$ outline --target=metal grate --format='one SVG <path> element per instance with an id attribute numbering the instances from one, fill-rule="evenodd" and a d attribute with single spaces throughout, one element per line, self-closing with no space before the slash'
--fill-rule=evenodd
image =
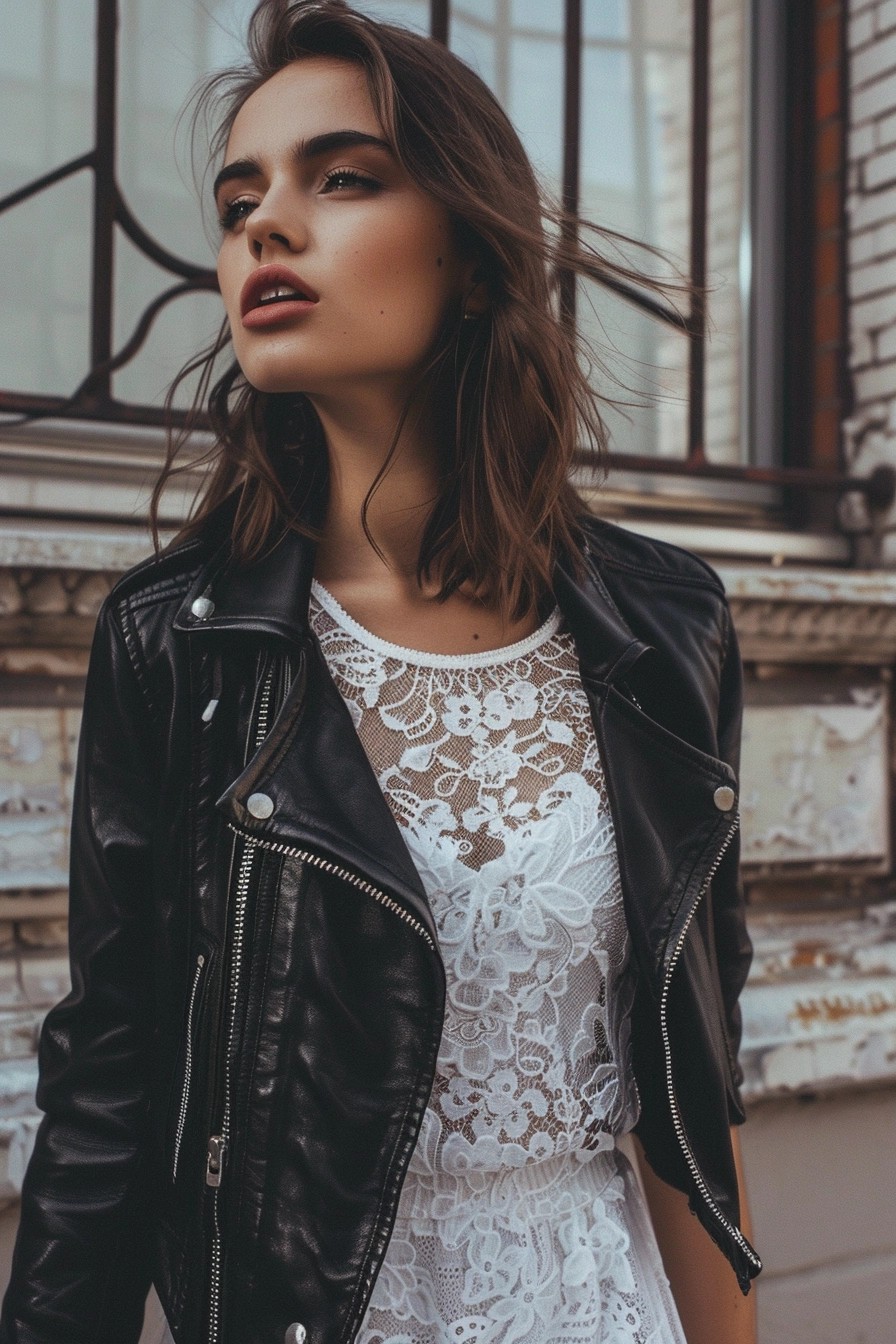
<path id="1" fill-rule="evenodd" d="M 119 14 L 118 0 L 96 0 L 95 140 L 92 149 L 0 199 L 0 215 L 79 172 L 93 173 L 93 223 L 89 371 L 73 394 L 56 396 L 0 390 L 0 412 L 35 419 L 49 416 L 142 424 L 161 424 L 165 415 L 159 407 L 125 402 L 112 397 L 112 373 L 137 357 L 157 316 L 166 306 L 192 291 L 217 289 L 215 273 L 170 253 L 140 224 L 126 202 L 116 175 L 116 110 Z M 690 277 L 696 289 L 689 311 L 682 318 L 650 295 L 624 285 L 614 286 L 628 301 L 689 335 L 689 398 L 686 455 L 680 460 L 614 453 L 612 463 L 626 469 L 767 483 L 836 491 L 848 488 L 862 490 L 872 499 L 890 491 L 890 483 L 850 480 L 835 472 L 748 466 L 723 466 L 706 461 L 704 438 L 706 316 L 701 294 L 707 272 L 707 213 L 710 77 L 711 0 L 693 0 L 690 228 Z M 562 198 L 571 214 L 579 207 L 582 94 L 582 0 L 564 0 Z M 138 250 L 177 279 L 147 305 L 126 342 L 116 350 L 113 343 L 113 302 L 116 229 L 120 229 Z M 452 0 L 430 0 L 430 32 L 439 42 L 449 42 Z M 569 321 L 575 321 L 576 284 L 573 276 L 561 277 L 561 306 Z"/>
<path id="2" fill-rule="evenodd" d="M 123 402 L 112 397 L 111 375 L 138 355 L 160 310 L 191 291 L 217 289 L 215 273 L 171 254 L 144 229 L 128 206 L 116 176 L 116 121 L 119 13 L 118 0 L 97 0 L 94 147 L 88 152 L 39 177 L 0 200 L 0 215 L 75 174 L 90 171 L 93 176 L 93 220 L 89 371 L 73 394 L 54 396 L 0 390 L 0 411 L 38 417 L 47 415 L 155 424 L 163 417 L 158 407 Z M 148 304 L 125 343 L 117 351 L 113 347 L 113 302 L 116 228 L 120 228 L 138 250 L 178 279 Z M 570 213 L 578 210 L 581 108 L 582 0 L 564 0 L 563 201 Z M 639 306 L 691 333 L 691 439 L 688 460 L 702 459 L 702 388 L 704 315 L 697 304 L 684 322 L 646 294 L 623 288 L 623 294 Z M 694 146 L 703 161 L 693 175 L 692 207 L 695 219 L 705 217 L 708 80 L 706 69 L 695 79 Z M 451 0 L 430 0 L 430 32 L 437 41 L 449 42 Z M 695 49 L 708 61 L 709 0 L 695 0 Z M 705 228 L 692 229 L 691 270 L 695 280 L 705 273 Z M 575 277 L 561 277 L 561 307 L 571 322 L 575 316 Z"/>
<path id="3" fill-rule="evenodd" d="M 130 210 L 116 176 L 116 125 L 119 11 L 118 0 L 97 0 L 96 16 L 95 119 L 94 146 L 90 151 L 39 177 L 0 200 L 0 215 L 77 173 L 89 171 L 93 176 L 93 225 L 90 312 L 89 372 L 72 395 L 51 396 L 0 390 L 0 411 L 28 418 L 59 417 L 160 425 L 164 413 L 157 407 L 125 403 L 111 397 L 111 375 L 138 355 L 160 310 L 183 295 L 198 290 L 217 290 L 216 274 L 172 254 L 147 232 Z M 113 350 L 114 241 L 117 226 L 139 251 L 178 280 L 153 299 L 141 315 L 130 336 L 118 350 Z"/>

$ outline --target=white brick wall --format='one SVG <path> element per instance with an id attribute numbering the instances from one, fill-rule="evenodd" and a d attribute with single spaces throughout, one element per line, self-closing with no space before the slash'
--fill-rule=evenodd
<path id="1" fill-rule="evenodd" d="M 851 0 L 849 32 L 850 56 L 849 199 L 848 274 L 851 362 L 859 418 L 890 425 L 892 456 L 896 461 L 896 0 Z"/>

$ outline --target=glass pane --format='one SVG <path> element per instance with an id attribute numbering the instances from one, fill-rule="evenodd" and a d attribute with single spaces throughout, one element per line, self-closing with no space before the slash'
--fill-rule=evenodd
<path id="1" fill-rule="evenodd" d="M 553 33 L 562 32 L 564 24 L 564 14 L 565 6 L 563 0 L 512 0 L 511 19 L 514 29 L 518 30 L 533 29 Z"/>
<path id="2" fill-rule="evenodd" d="M 121 400 L 161 406 L 170 383 L 182 365 L 210 343 L 219 328 L 224 315 L 222 301 L 217 293 L 202 292 L 175 298 L 156 315 L 148 337 L 138 353 L 113 376 L 114 395 Z M 115 350 L 120 349 L 132 335 L 143 312 L 153 299 L 178 282 L 178 278 L 157 268 L 125 239 L 118 242 L 115 299 Z M 178 405 L 190 404 L 185 391 L 179 398 Z"/>
<path id="3" fill-rule="evenodd" d="M 214 233 L 203 222 L 200 183 L 193 180 L 189 138 L 189 112 L 178 127 L 178 120 L 196 80 L 209 72 L 244 60 L 247 23 L 255 0 L 130 0 L 121 0 L 118 176 L 127 202 L 143 227 L 172 254 L 209 268 L 214 265 Z M 178 368 L 212 339 L 223 314 L 219 297 L 205 293 L 178 298 L 157 316 L 145 345 L 113 378 L 114 395 L 121 400 L 158 406 Z M 115 350 L 119 349 L 131 335 L 146 305 L 180 278 L 148 261 L 120 232 L 116 235 Z M 197 140 L 197 173 L 203 171 L 201 139 Z"/>
<path id="4" fill-rule="evenodd" d="M 658 247 L 670 256 L 670 265 L 632 248 L 626 259 L 632 267 L 670 278 L 688 271 L 690 163 L 690 15 L 659 17 L 654 6 L 630 0 L 628 39 L 588 37 L 584 43 L 581 176 L 581 213 L 593 222 Z M 603 348 L 609 338 L 608 372 L 623 384 L 622 389 L 607 388 L 609 396 L 647 403 L 609 412 L 614 451 L 684 457 L 687 451 L 687 342 L 677 333 L 641 311 L 590 286 L 582 286 L 579 319 L 583 334 Z M 605 0 L 585 0 L 585 33 L 607 32 Z"/>
<path id="5" fill-rule="evenodd" d="M 178 118 L 198 77 L 242 58 L 247 20 L 254 4 L 249 0 L 144 0 L 121 0 L 118 157 L 120 182 L 127 202 L 145 229 L 167 249 L 198 264 L 211 265 L 213 253 L 201 225 L 197 186 L 192 177 L 189 138 L 189 112 L 178 129 Z"/>
<path id="6" fill-rule="evenodd" d="M 68 0 L 65 5 L 11 5 L 4 7 L 0 60 L 0 190 L 1 195 L 87 151 L 93 143 L 93 88 L 95 20 L 95 0 Z"/>
<path id="7" fill-rule="evenodd" d="M 60 395 L 71 394 L 89 371 L 89 300 L 92 200 L 91 174 L 82 173 L 61 183 L 0 215 L 0 254 L 16 262 L 0 269 L 0 373 L 4 389 Z"/>
<path id="8" fill-rule="evenodd" d="M 497 41 L 495 24 L 482 22 L 469 15 L 467 10 L 456 7 L 452 12 L 449 43 L 458 56 L 473 68 L 488 85 L 506 109 L 508 94 L 507 39 Z"/>
<path id="9" fill-rule="evenodd" d="M 71 0 L 70 5 L 8 5 L 3 15 L 3 38 L 0 42 L 0 181 L 0 196 L 88 151 L 93 141 L 94 0 Z"/>
<path id="10" fill-rule="evenodd" d="M 354 7 L 373 18 L 401 25 L 428 34 L 430 30 L 430 8 L 428 0 L 355 0 Z"/>
<path id="11" fill-rule="evenodd" d="M 744 0 L 714 0 L 710 79 L 711 114 L 710 119 L 707 258 L 709 334 L 706 365 L 706 453 L 712 461 L 735 463 L 748 460 L 749 452 L 742 426 L 741 401 L 745 378 L 743 364 L 745 309 L 740 287 L 740 256 L 748 150 L 745 82 L 748 11 Z"/>
<path id="12" fill-rule="evenodd" d="M 581 209 L 586 217 L 669 252 L 685 269 L 689 243 L 688 213 L 690 180 L 690 15 L 682 12 L 690 6 L 678 6 L 679 22 L 661 27 L 654 8 L 640 0 L 631 0 L 630 41 L 623 43 L 588 39 L 584 43 L 581 174 Z M 585 12 L 602 9 L 605 0 L 585 0 Z M 649 33 L 641 21 L 647 9 L 654 15 Z"/>
<path id="13" fill-rule="evenodd" d="M 86 375 L 89 356 L 89 278 L 90 274 L 92 175 L 85 170 L 0 215 L 0 249 L 16 264 L 4 266 L 0 278 L 0 381 L 8 390 L 69 395 Z M 95 24 L 95 0 L 70 0 L 69 4 L 5 6 L 0 51 L 0 197 L 91 149 L 93 141 L 93 87 Z"/>
<path id="14" fill-rule="evenodd" d="M 535 167 L 552 193 L 560 193 L 562 170 L 563 66 L 563 4 L 556 0 L 538 7 L 539 21 L 520 33 L 508 0 L 495 0 L 494 6 L 455 5 L 451 28 L 451 48 L 474 68 L 489 85 L 512 120 Z M 487 20 L 479 16 L 482 9 L 493 9 L 493 18 Z"/>
<path id="15" fill-rule="evenodd" d="M 508 11 L 509 0 L 453 0 L 450 6 L 452 25 L 457 22 L 464 22 L 492 27 L 499 22 L 499 14 L 503 16 L 500 20 L 505 26 L 509 22 Z"/>
<path id="16" fill-rule="evenodd" d="M 688 341 L 679 332 L 656 321 L 640 309 L 591 282 L 580 282 L 577 307 L 580 330 L 593 350 L 596 361 L 592 382 L 608 401 L 605 417 L 611 438 L 610 452 L 673 457 L 684 457 L 687 433 Z"/>
<path id="17" fill-rule="evenodd" d="M 622 41 L 628 39 L 629 32 L 628 23 L 628 0 L 599 0 L 599 3 L 586 3 L 583 12 L 583 34 L 585 38 L 613 39 Z"/>

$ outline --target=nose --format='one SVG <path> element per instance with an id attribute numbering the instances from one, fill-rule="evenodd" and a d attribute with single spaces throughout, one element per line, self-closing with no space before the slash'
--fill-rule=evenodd
<path id="1" fill-rule="evenodd" d="M 280 251 L 297 252 L 303 250 L 307 243 L 306 228 L 297 202 L 287 198 L 287 192 L 270 189 L 252 212 L 248 215 L 245 225 L 245 235 L 249 246 L 256 259 L 262 259 L 267 253 Z"/>

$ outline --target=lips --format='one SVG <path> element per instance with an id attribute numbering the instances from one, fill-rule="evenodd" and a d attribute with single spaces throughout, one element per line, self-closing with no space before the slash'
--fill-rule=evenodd
<path id="1" fill-rule="evenodd" d="M 248 317 L 256 320 L 263 315 L 273 317 L 282 310 L 282 316 L 294 315 L 298 311 L 306 311 L 318 301 L 318 294 L 294 272 L 282 265 L 267 265 L 259 268 L 250 275 L 243 287 L 241 295 L 241 314 L 244 320 Z"/>

